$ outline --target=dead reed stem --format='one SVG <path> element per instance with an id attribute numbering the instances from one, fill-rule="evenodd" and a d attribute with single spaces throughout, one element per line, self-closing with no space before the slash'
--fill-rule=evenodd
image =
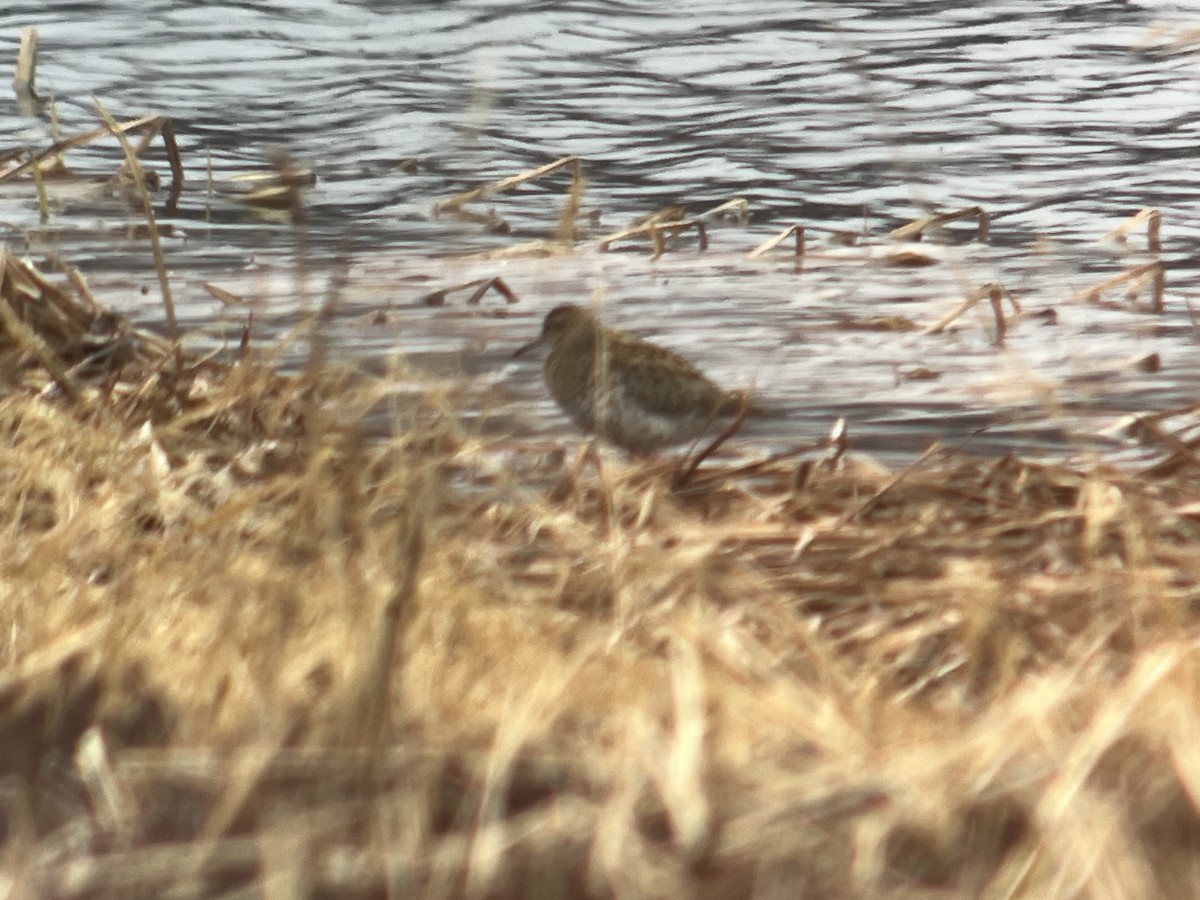
<path id="1" fill-rule="evenodd" d="M 1143 225 L 1147 228 L 1147 252 L 1157 255 L 1161 252 L 1161 214 L 1158 209 L 1151 207 L 1146 207 L 1103 236 L 1102 240 L 1113 240 L 1122 245 L 1126 245 L 1128 241 L 1128 235 Z"/>
<path id="2" fill-rule="evenodd" d="M 944 331 L 947 327 L 986 297 L 990 303 L 996 327 L 994 342 L 998 345 L 1002 344 L 1007 333 L 1007 322 L 1003 310 L 1003 300 L 1007 298 L 1015 313 L 1019 314 L 1022 308 L 1003 285 L 987 284 L 975 290 L 960 304 L 935 323 L 926 328 L 925 334 L 938 334 Z"/>
<path id="3" fill-rule="evenodd" d="M 968 218 L 975 218 L 977 222 L 976 240 L 982 243 L 987 241 L 989 230 L 989 218 L 981 206 L 973 206 L 958 210 L 926 216 L 895 229 L 888 234 L 888 238 L 895 241 L 920 240 L 926 232 L 950 222 Z"/>
<path id="4" fill-rule="evenodd" d="M 12 83 L 19 110 L 25 116 L 38 116 L 44 109 L 45 105 L 36 93 L 36 74 L 38 39 L 37 29 L 32 26 L 22 27 L 17 63 Z M 53 105 L 51 101 L 51 113 L 53 117 Z"/>
<path id="5" fill-rule="evenodd" d="M 458 194 L 434 205 L 435 212 L 451 212 L 459 209 L 465 205 L 498 194 L 542 177 L 564 167 L 572 167 L 572 179 L 569 198 L 582 189 L 582 182 L 579 170 L 579 158 L 575 156 L 568 156 L 560 159 L 475 189 Z"/>
<path id="6" fill-rule="evenodd" d="M 147 115 L 111 126 L 107 125 L 58 140 L 49 146 L 39 151 L 23 162 L 0 173 L 0 183 L 18 177 L 45 159 L 60 156 L 67 150 L 90 143 L 100 138 L 116 133 L 124 134 L 144 128 L 157 125 L 161 117 L 154 115 Z"/>
<path id="7" fill-rule="evenodd" d="M 805 252 L 805 229 L 804 225 L 797 223 L 790 226 L 777 235 L 764 242 L 749 252 L 748 257 L 755 258 L 764 255 L 778 246 L 789 237 L 794 235 L 795 239 L 794 255 L 798 258 L 802 258 Z"/>
<path id="8" fill-rule="evenodd" d="M 127 129 L 119 125 L 97 97 L 92 98 L 100 116 L 109 130 L 120 142 L 125 155 L 126 165 L 135 185 L 147 221 L 148 233 L 161 293 L 169 337 L 174 342 L 178 342 L 180 334 L 156 218 L 141 164 L 127 136 Z"/>
<path id="9" fill-rule="evenodd" d="M 1165 268 L 1159 260 L 1148 263 L 1141 264 L 1076 294 L 1077 299 L 1094 302 L 1100 299 L 1103 294 L 1112 288 L 1127 283 L 1126 299 L 1130 301 L 1135 300 L 1143 285 L 1149 280 L 1152 284 L 1151 312 L 1162 313 L 1164 309 L 1163 298 L 1165 287 Z"/>

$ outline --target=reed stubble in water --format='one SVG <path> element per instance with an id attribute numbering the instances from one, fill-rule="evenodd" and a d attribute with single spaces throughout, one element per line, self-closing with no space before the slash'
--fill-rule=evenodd
<path id="1" fill-rule="evenodd" d="M 694 365 L 675 352 L 619 330 L 603 327 L 593 314 L 574 304 L 557 306 L 546 315 L 540 337 L 516 351 L 515 358 L 541 345 L 550 347 L 544 365 L 544 381 L 559 406 L 583 431 L 634 453 L 650 453 L 696 440 L 720 420 L 736 415 L 743 401 L 739 394 L 722 389 Z"/>

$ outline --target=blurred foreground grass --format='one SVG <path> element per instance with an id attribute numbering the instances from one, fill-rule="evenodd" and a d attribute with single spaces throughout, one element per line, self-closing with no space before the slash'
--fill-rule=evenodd
<path id="1" fill-rule="evenodd" d="M 249 350 L 231 364 L 191 358 L 5 257 L 0 314 L 0 567 L 3 651 L 0 685 L 0 883 L 11 897 L 1180 897 L 1200 895 L 1200 605 L 1200 469 L 1186 448 L 1144 474 L 934 455 L 900 476 L 849 457 L 835 465 L 781 462 L 750 477 L 715 475 L 704 487 L 673 494 L 667 464 L 606 461 L 576 471 L 557 454 L 467 434 L 451 406 L 433 396 L 401 403 L 389 383 L 320 366 L 283 376 Z M 386 440 L 366 440 L 363 419 L 384 409 L 394 427 Z"/>

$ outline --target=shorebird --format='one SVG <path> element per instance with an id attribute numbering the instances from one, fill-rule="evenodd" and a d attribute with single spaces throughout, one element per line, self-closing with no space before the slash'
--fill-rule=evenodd
<path id="1" fill-rule="evenodd" d="M 694 441 L 721 419 L 737 414 L 743 402 L 742 395 L 724 390 L 681 355 L 623 331 L 604 327 L 591 312 L 572 304 L 557 306 L 546 315 L 539 338 L 515 351 L 516 358 L 540 346 L 550 347 L 543 366 L 545 384 L 560 408 L 584 431 L 639 455 Z"/>

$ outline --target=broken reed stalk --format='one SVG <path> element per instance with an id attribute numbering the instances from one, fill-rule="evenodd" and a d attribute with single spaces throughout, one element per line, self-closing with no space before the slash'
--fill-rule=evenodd
<path id="1" fill-rule="evenodd" d="M 446 200 L 435 203 L 433 208 L 435 213 L 454 211 L 469 203 L 492 196 L 541 177 L 565 166 L 571 166 L 574 170 L 572 189 L 579 178 L 579 156 L 571 155 L 510 177 L 498 180 L 482 187 L 458 194 Z"/>
<path id="2" fill-rule="evenodd" d="M 738 222 L 744 222 L 748 217 L 749 203 L 741 198 L 734 198 L 693 217 L 685 218 L 683 207 L 678 205 L 669 206 L 639 218 L 626 228 L 601 238 L 596 244 L 601 251 L 607 251 L 613 243 L 632 237 L 646 235 L 650 238 L 653 249 L 652 259 L 657 259 L 665 253 L 665 240 L 691 228 L 697 231 L 700 251 L 708 250 L 707 221 L 728 216 L 732 213 Z"/>
<path id="3" fill-rule="evenodd" d="M 1003 299 L 1007 297 L 1016 316 L 1022 311 L 1020 305 L 1006 288 L 999 284 L 989 283 L 974 291 L 955 308 L 940 320 L 925 329 L 925 334 L 931 335 L 943 332 L 948 326 L 985 297 L 989 299 L 997 329 L 995 342 L 998 346 L 1003 342 L 1007 332 L 1007 325 L 1002 306 Z"/>
<path id="4" fill-rule="evenodd" d="M 21 32 L 19 52 L 12 85 L 23 115 L 36 113 L 39 100 L 36 93 L 36 70 L 38 39 L 37 29 L 33 26 L 26 26 Z"/>
<path id="5" fill-rule="evenodd" d="M 150 242 L 161 291 L 169 336 L 172 342 L 178 343 L 180 334 L 156 219 L 140 160 L 135 153 L 127 134 L 128 129 L 120 127 L 99 98 L 93 97 L 93 101 L 100 116 L 111 133 L 120 141 L 127 164 L 143 206 L 143 212 L 146 217 Z"/>
<path id="6" fill-rule="evenodd" d="M 716 220 L 730 219 L 738 224 L 744 225 L 748 222 L 750 215 L 750 209 L 749 202 L 743 198 L 734 198 L 693 217 L 693 219 L 706 222 Z"/>
<path id="7" fill-rule="evenodd" d="M 981 243 L 986 242 L 989 231 L 989 219 L 985 211 L 980 206 L 972 206 L 950 212 L 934 214 L 917 219 L 890 232 L 886 238 L 895 241 L 913 240 L 918 242 L 927 230 L 950 222 L 967 218 L 976 218 L 977 222 L 976 239 Z"/>
<path id="8" fill-rule="evenodd" d="M 1075 294 L 1075 299 L 1093 302 L 1098 301 L 1104 292 L 1119 285 L 1129 283 L 1125 298 L 1131 302 L 1136 299 L 1141 288 L 1149 279 L 1153 285 L 1151 311 L 1155 313 L 1164 312 L 1165 269 L 1161 261 L 1155 260 L 1134 267 L 1118 275 L 1108 279 L 1090 288 Z"/>
<path id="9" fill-rule="evenodd" d="M 598 240 L 598 247 L 602 250 L 608 250 L 611 244 L 626 238 L 651 233 L 654 226 L 665 223 L 678 223 L 684 221 L 684 210 L 682 206 L 674 205 L 656 211 L 636 219 L 627 227 Z"/>
<path id="10" fill-rule="evenodd" d="M 103 137 L 113 134 L 125 134 L 156 124 L 162 117 L 155 115 L 148 115 L 110 126 L 106 125 L 59 140 L 39 151 L 19 165 L 0 173 L 0 183 L 19 176 L 48 157 L 58 156 L 68 150 L 85 145 Z"/>
<path id="11" fill-rule="evenodd" d="M 1128 235 L 1145 223 L 1147 234 L 1147 251 L 1156 255 L 1161 252 L 1161 214 L 1157 208 L 1151 207 L 1145 207 L 1137 213 L 1130 217 L 1126 221 L 1103 236 L 1101 240 L 1111 240 L 1126 246 L 1128 242 Z"/>
<path id="12" fill-rule="evenodd" d="M 790 236 L 795 235 L 795 245 L 794 254 L 798 259 L 804 256 L 806 247 L 805 225 L 796 222 L 775 236 L 762 243 L 748 253 L 748 258 L 757 258 L 769 252 L 778 246 Z"/>
<path id="13" fill-rule="evenodd" d="M 421 296 L 417 299 L 422 305 L 433 307 L 445 305 L 448 295 L 459 292 L 468 290 L 472 291 L 465 302 L 469 306 L 478 305 L 488 290 L 494 290 L 502 296 L 509 305 L 519 302 L 518 296 L 500 276 L 490 278 L 478 279 L 437 290 Z"/>

